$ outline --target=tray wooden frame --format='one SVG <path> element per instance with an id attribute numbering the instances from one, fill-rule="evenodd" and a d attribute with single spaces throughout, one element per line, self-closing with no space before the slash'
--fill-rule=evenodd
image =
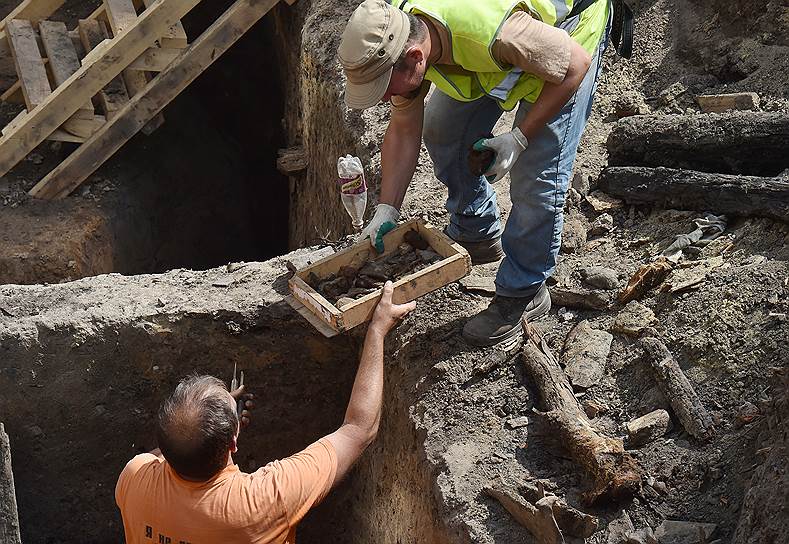
<path id="1" fill-rule="evenodd" d="M 398 226 L 384 236 L 384 251 L 381 258 L 396 250 L 408 230 L 416 230 L 443 259 L 423 269 L 408 275 L 394 282 L 393 302 L 399 304 L 408 302 L 460 279 L 471 271 L 471 260 L 466 250 L 439 230 L 420 219 L 414 219 Z M 295 273 L 289 281 L 289 288 L 294 298 L 319 319 L 336 332 L 347 331 L 369 320 L 382 294 L 382 287 L 339 309 L 306 283 L 311 272 L 321 278 L 337 272 L 340 268 L 357 260 L 359 256 L 372 251 L 368 240 L 364 240 L 344 250 L 327 257 Z"/>

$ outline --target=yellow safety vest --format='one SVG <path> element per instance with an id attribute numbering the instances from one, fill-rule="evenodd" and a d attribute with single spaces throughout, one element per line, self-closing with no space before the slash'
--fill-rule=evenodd
<path id="1" fill-rule="evenodd" d="M 424 15 L 443 25 L 448 33 L 455 65 L 430 66 L 424 76 L 443 92 L 458 101 L 471 101 L 487 96 L 495 99 L 503 110 L 512 110 L 520 100 L 535 102 L 542 90 L 544 81 L 532 74 L 524 73 L 516 68 L 500 65 L 492 56 L 492 46 L 503 24 L 515 10 L 523 10 L 547 24 L 555 26 L 563 22 L 572 9 L 573 0 L 527 0 L 515 2 L 508 0 L 389 0 L 391 4 L 408 13 Z M 570 36 L 592 55 L 601 40 L 609 15 L 608 0 L 599 0 L 582 11 L 577 25 L 570 32 Z"/>

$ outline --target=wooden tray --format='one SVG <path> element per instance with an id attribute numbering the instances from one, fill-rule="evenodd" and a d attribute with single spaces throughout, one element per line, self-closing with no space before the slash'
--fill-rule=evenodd
<path id="1" fill-rule="evenodd" d="M 465 249 L 437 229 L 424 223 L 421 219 L 415 219 L 398 226 L 384 236 L 384 256 L 397 249 L 407 231 L 415 229 L 442 259 L 421 270 L 404 277 L 394 283 L 393 302 L 399 304 L 406 303 L 466 276 L 471 271 L 471 260 Z M 338 272 L 341 267 L 349 264 L 361 254 L 368 252 L 373 253 L 369 240 L 364 240 L 352 246 L 323 259 L 306 268 L 297 271 L 289 281 L 289 288 L 294 298 L 332 330 L 339 332 L 348 330 L 371 319 L 374 310 L 382 294 L 382 288 L 364 296 L 345 306 L 341 311 L 306 283 L 306 279 L 311 272 L 322 278 Z"/>

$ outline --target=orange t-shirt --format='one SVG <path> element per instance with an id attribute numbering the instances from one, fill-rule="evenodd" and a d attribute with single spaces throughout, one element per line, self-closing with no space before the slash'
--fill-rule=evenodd
<path id="1" fill-rule="evenodd" d="M 322 439 L 293 456 L 270 463 L 251 474 L 241 472 L 236 465 L 229 466 L 207 482 L 191 482 L 180 478 L 164 459 L 150 454 L 137 455 L 126 466 L 120 475 L 115 490 L 116 502 L 122 514 L 127 544 L 160 544 L 262 543 L 293 544 L 296 526 L 311 508 L 322 500 L 332 487 L 337 467 L 336 452 L 329 441 Z"/>

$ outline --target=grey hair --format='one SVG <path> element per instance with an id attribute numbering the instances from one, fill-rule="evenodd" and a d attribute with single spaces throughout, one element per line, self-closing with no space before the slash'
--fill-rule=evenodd
<path id="1" fill-rule="evenodd" d="M 227 456 L 239 427 L 239 420 L 236 411 L 228 399 L 228 392 L 224 382 L 212 376 L 194 374 L 181 379 L 174 392 L 161 404 L 158 414 L 156 434 L 159 446 L 166 460 L 178 474 L 193 479 L 208 480 L 224 468 L 227 461 Z"/>

